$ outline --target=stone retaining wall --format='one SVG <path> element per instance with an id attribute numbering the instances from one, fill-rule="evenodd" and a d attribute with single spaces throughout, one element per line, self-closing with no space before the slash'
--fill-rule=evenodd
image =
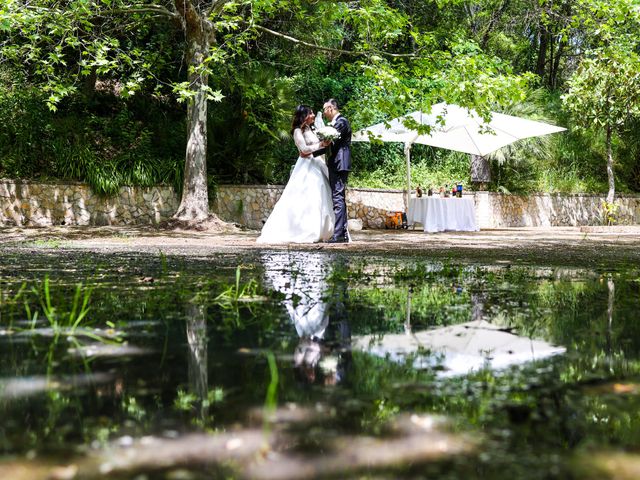
<path id="1" fill-rule="evenodd" d="M 0 179 L 0 225 L 36 226 L 57 225 L 128 225 L 155 224 L 172 216 L 179 204 L 179 199 L 171 187 L 122 187 L 117 196 L 105 197 L 95 195 L 85 183 L 43 183 Z M 469 192 L 464 195 L 474 198 L 478 227 L 483 228 L 602 225 L 602 196 L 581 194 L 575 195 L 540 195 L 518 196 L 484 192 Z M 218 188 L 217 197 L 212 208 L 224 220 L 233 221 L 250 228 L 260 229 L 282 193 L 283 186 L 246 185 L 242 186 L 223 185 Z M 386 212 L 405 210 L 402 190 L 357 189 L 349 188 L 347 194 L 349 219 L 361 219 L 364 228 L 373 229 L 383 228 Z M 640 196 L 636 195 L 617 196 L 619 224 L 629 225 L 640 224 Z"/>
<path id="2" fill-rule="evenodd" d="M 263 225 L 283 191 L 284 186 L 266 186 L 260 185 L 240 186 L 223 185 L 218 188 L 214 209 L 223 220 L 233 221 L 250 228 L 260 229 Z M 361 219 L 363 223 L 363 228 L 375 229 L 384 227 L 384 219 L 387 212 L 404 210 L 404 204 L 401 190 L 348 189 L 347 196 L 349 219 Z"/>
<path id="3" fill-rule="evenodd" d="M 35 226 L 66 225 L 130 225 L 155 224 L 172 216 L 178 207 L 179 200 L 171 187 L 160 186 L 147 188 L 137 187 L 122 187 L 117 195 L 109 197 L 99 196 L 92 192 L 88 185 L 77 183 L 39 183 L 27 181 L 0 179 L 0 225 Z"/>
<path id="4" fill-rule="evenodd" d="M 478 227 L 483 228 L 602 225 L 602 205 L 605 196 L 582 194 L 537 194 L 526 196 L 507 195 L 487 192 L 467 192 L 465 196 L 474 198 Z M 226 185 L 219 188 L 214 209 L 223 219 L 236 222 L 251 228 L 260 229 L 282 193 L 284 186 L 269 186 L 259 185 L 237 186 Z M 362 220 L 364 229 L 384 228 L 384 220 L 386 212 L 404 210 L 403 194 L 401 190 L 357 189 L 351 187 L 347 192 L 347 198 L 349 218 Z M 617 202 L 621 205 L 618 214 L 620 224 L 640 224 L 640 195 L 618 195 Z"/>
<path id="5" fill-rule="evenodd" d="M 604 218 L 602 204 L 606 196 L 583 194 L 535 194 L 524 196 L 508 195 L 484 192 L 475 192 L 476 213 L 479 227 L 484 228 L 519 227 L 604 225 Z M 616 202 L 620 205 L 617 214 L 618 224 L 629 225 L 640 224 L 640 195 L 617 195 Z"/>

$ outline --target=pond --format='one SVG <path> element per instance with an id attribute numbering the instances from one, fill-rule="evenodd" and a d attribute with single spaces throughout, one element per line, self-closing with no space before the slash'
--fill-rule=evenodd
<path id="1" fill-rule="evenodd" d="M 71 251 L 35 249 L 0 252 L 0 479 L 48 479 L 363 478 L 568 479 L 637 478 L 640 465 L 640 359 L 640 275 L 635 265 L 611 270 L 453 260 L 433 260 L 423 256 L 363 255 L 318 251 L 270 251 L 189 258 L 182 256 L 83 253 Z"/>

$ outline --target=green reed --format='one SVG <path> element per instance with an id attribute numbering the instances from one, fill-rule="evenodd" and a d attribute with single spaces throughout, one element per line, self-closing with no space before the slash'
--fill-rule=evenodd
<path id="1" fill-rule="evenodd" d="M 81 283 L 76 284 L 73 296 L 70 305 L 66 304 L 62 298 L 54 303 L 52 294 L 50 281 L 47 274 L 41 284 L 31 288 L 31 292 L 36 298 L 38 302 L 42 313 L 47 320 L 51 328 L 57 333 L 63 330 L 69 330 L 72 334 L 86 318 L 91 308 L 90 303 L 92 291 L 92 287 L 86 287 Z M 32 312 L 27 298 L 25 298 L 24 305 L 27 317 L 31 323 L 31 327 L 35 329 L 39 311 Z"/>

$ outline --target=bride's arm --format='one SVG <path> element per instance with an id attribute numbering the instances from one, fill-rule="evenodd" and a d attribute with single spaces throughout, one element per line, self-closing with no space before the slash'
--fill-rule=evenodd
<path id="1" fill-rule="evenodd" d="M 307 156 L 318 150 L 322 148 L 321 142 L 307 144 L 305 140 L 301 129 L 295 129 L 293 136 L 294 141 L 302 157 L 303 156 Z"/>

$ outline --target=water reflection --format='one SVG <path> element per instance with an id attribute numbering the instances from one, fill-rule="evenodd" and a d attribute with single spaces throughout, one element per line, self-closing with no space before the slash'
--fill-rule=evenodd
<path id="1" fill-rule="evenodd" d="M 131 259 L 117 259 L 95 285 L 89 325 L 57 336 L 42 315 L 40 299 L 29 283 L 18 302 L 17 293 L 28 277 L 3 276 L 0 335 L 0 452 L 0 479 L 107 478 L 198 478 L 228 476 L 247 478 L 469 478 L 498 479 L 587 478 L 573 469 L 577 462 L 594 472 L 589 478 L 612 478 L 626 467 L 621 463 L 601 474 L 592 467 L 620 448 L 635 463 L 640 442 L 640 324 L 637 320 L 640 292 L 637 269 L 616 272 L 434 264 L 419 258 L 345 257 L 331 252 L 279 252 L 268 256 L 202 260 L 185 270 L 171 270 L 153 283 L 141 282 L 138 274 L 130 275 Z M 236 265 L 243 264 L 241 283 L 262 279 L 263 264 L 268 285 L 279 292 L 277 305 L 264 296 L 250 295 L 231 314 L 213 300 L 235 282 Z M 279 353 L 279 380 L 273 422 L 265 441 L 265 391 L 275 383 L 262 355 L 237 355 L 267 349 Z M 68 312 L 79 270 L 61 269 L 52 291 L 59 312 Z M 52 260 L 33 255 L 21 260 L 21 275 L 39 275 Z M 551 362 L 523 364 L 564 351 L 537 337 L 566 346 L 571 353 Z M 494 368 L 522 364 L 494 375 L 458 376 L 482 368 Z M 135 265 L 146 272 L 159 262 L 137 257 Z M 26 303 L 40 314 L 36 323 L 25 312 Z M 53 471 L 49 459 L 61 468 Z"/>
<path id="2" fill-rule="evenodd" d="M 548 357 L 565 352 L 564 347 L 555 347 L 543 341 L 516 335 L 484 320 L 479 320 L 461 324 L 416 332 L 407 332 L 399 334 L 367 335 L 354 338 L 353 348 L 397 362 L 411 362 L 412 366 L 419 369 L 432 368 L 440 370 L 440 376 L 449 376 L 462 375 L 485 368 L 498 369 Z"/>
<path id="3" fill-rule="evenodd" d="M 442 377 L 462 375 L 485 368 L 500 369 L 537 360 L 566 352 L 564 347 L 554 346 L 544 341 L 517 335 L 509 328 L 487 321 L 488 316 L 485 312 L 485 298 L 483 294 L 474 293 L 470 295 L 471 304 L 470 321 L 433 329 L 414 331 L 411 325 L 411 300 L 412 290 L 408 288 L 406 314 L 403 333 L 379 333 L 354 337 L 352 348 L 399 363 L 409 363 L 415 369 L 435 369 Z M 453 287 L 457 294 L 461 293 L 461 287 Z"/>
<path id="4" fill-rule="evenodd" d="M 186 308 L 187 312 L 186 321 L 186 334 L 189 351 L 188 364 L 188 371 L 189 385 L 191 392 L 198 398 L 199 414 L 200 418 L 204 419 L 208 413 L 208 409 L 207 394 L 208 396 L 207 332 L 206 305 L 191 302 L 187 304 Z"/>
<path id="5" fill-rule="evenodd" d="M 344 380 L 346 368 L 351 362 L 351 350 L 358 351 L 399 363 L 409 364 L 416 369 L 432 369 L 442 377 L 463 375 L 482 369 L 500 369 L 537 360 L 564 353 L 566 348 L 553 345 L 545 341 L 518 334 L 504 324 L 504 319 L 494 318 L 486 306 L 486 292 L 466 292 L 464 286 L 454 283 L 448 291 L 452 298 L 464 295 L 471 304 L 466 318 L 458 316 L 449 324 L 436 328 L 416 330 L 411 324 L 413 286 L 406 289 L 406 305 L 403 316 L 403 332 L 397 333 L 386 330 L 368 334 L 352 336 L 346 312 L 347 292 L 346 281 L 335 275 L 327 282 L 334 269 L 348 270 L 348 265 L 337 265 L 338 260 L 323 253 L 311 252 L 265 254 L 262 259 L 268 285 L 285 295 L 282 301 L 300 338 L 292 356 L 299 380 L 311 383 L 334 384 Z"/>
<path id="6" fill-rule="evenodd" d="M 321 383 L 325 385 L 334 385 L 344 381 L 350 361 L 351 330 L 345 306 L 346 294 L 346 282 L 333 282 L 330 286 L 326 279 L 334 267 L 331 258 L 324 254 L 309 252 L 297 252 L 293 255 L 276 253 L 262 256 L 266 279 L 270 286 L 284 295 L 283 303 L 296 330 L 299 340 L 293 352 L 293 359 L 296 375 L 299 380 L 306 383 Z"/>

